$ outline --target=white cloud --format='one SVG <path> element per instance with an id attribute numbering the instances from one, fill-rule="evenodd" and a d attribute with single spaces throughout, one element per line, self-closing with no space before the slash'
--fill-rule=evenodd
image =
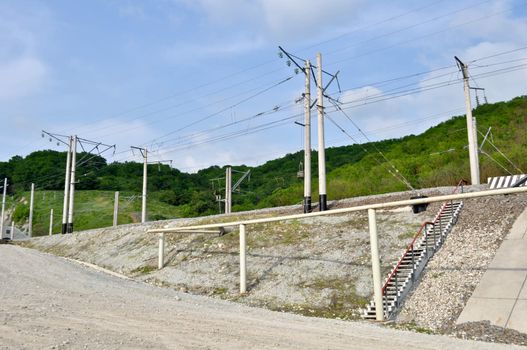
<path id="1" fill-rule="evenodd" d="M 234 26 L 238 28 L 242 26 L 246 28 L 248 32 L 259 37 L 263 37 L 270 41 L 285 41 L 296 40 L 309 41 L 311 36 L 320 36 L 324 31 L 331 30 L 344 26 L 349 26 L 350 20 L 356 17 L 357 11 L 365 2 L 364 0 L 328 0 L 324 1 L 312 0 L 253 0 L 249 1 L 243 0 L 178 0 L 177 2 L 204 14 L 206 19 L 213 25 Z"/>

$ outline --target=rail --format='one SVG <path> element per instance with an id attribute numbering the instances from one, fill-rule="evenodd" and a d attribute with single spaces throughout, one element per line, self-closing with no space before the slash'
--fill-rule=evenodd
<path id="1" fill-rule="evenodd" d="M 516 188 L 508 188 L 439 196 L 373 204 L 363 205 L 326 211 L 267 218 L 227 222 L 222 222 L 211 224 L 181 227 L 161 228 L 147 230 L 147 233 L 159 233 L 159 268 L 164 267 L 164 237 L 165 233 L 175 233 L 183 231 L 203 230 L 213 228 L 215 228 L 239 226 L 239 232 L 240 248 L 239 252 L 240 262 L 239 266 L 240 270 L 240 294 L 246 293 L 246 252 L 247 248 L 246 243 L 246 226 L 253 224 L 275 222 L 287 220 L 308 218 L 313 217 L 348 213 L 368 210 L 369 229 L 370 235 L 370 243 L 372 254 L 372 272 L 374 283 L 374 302 L 376 306 L 376 317 L 380 322 L 384 319 L 381 276 L 378 244 L 377 240 L 376 209 L 388 208 L 442 202 L 454 200 L 460 200 L 491 196 L 516 194 L 527 193 L 527 187 L 520 187 Z"/>

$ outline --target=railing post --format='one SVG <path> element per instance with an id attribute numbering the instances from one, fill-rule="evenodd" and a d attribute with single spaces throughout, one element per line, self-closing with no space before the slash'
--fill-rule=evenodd
<path id="1" fill-rule="evenodd" d="M 246 224 L 239 224 L 239 232 L 240 254 L 240 294 L 246 293 Z"/>
<path id="2" fill-rule="evenodd" d="M 397 307 L 399 306 L 398 293 L 398 268 L 397 271 L 395 273 L 395 294 L 394 298 L 395 302 L 395 306 Z"/>
<path id="3" fill-rule="evenodd" d="M 414 281 L 414 276 L 415 278 L 414 273 L 414 246 L 413 242 L 411 246 L 412 256 L 412 267 L 411 265 L 412 273 L 411 271 L 412 275 L 412 281 Z M 426 224 L 425 226 L 425 235 L 426 233 Z"/>
<path id="4" fill-rule="evenodd" d="M 380 262 L 379 255 L 378 240 L 376 220 L 376 213 L 374 209 L 368 209 L 369 228 L 370 234 L 371 257 L 372 261 L 372 271 L 373 279 L 374 295 L 374 299 L 376 311 L 376 321 L 384 321 L 384 312 L 382 292 L 381 275 Z"/>
<path id="5" fill-rule="evenodd" d="M 164 252 L 165 248 L 164 239 L 164 233 L 159 233 L 159 245 L 158 264 L 158 269 L 162 269 L 164 266 Z"/>

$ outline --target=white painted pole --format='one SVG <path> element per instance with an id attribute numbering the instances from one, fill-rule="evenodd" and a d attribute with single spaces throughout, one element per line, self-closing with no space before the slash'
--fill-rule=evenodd
<path id="1" fill-rule="evenodd" d="M 232 169 L 229 165 L 229 167 L 226 167 L 226 173 L 225 194 L 225 214 L 230 214 L 231 212 L 232 200 Z"/>
<path id="2" fill-rule="evenodd" d="M 382 289 L 381 274 L 379 253 L 378 240 L 376 218 L 376 214 L 375 209 L 368 209 L 368 214 L 370 237 L 371 252 L 372 268 L 373 282 L 374 294 L 374 299 L 376 311 L 376 321 L 384 321 L 384 313 L 382 293 Z"/>
<path id="3" fill-rule="evenodd" d="M 64 193 L 63 212 L 61 234 L 67 233 L 68 212 L 69 196 L 71 168 L 71 156 L 72 142 L 72 137 L 69 137 L 67 156 L 66 162 L 65 183 Z"/>
<path id="4" fill-rule="evenodd" d="M 29 237 L 32 237 L 33 220 L 34 200 L 34 187 L 35 189 L 34 183 L 31 184 L 30 203 L 29 220 L 29 224 L 28 229 Z"/>
<path id="5" fill-rule="evenodd" d="M 318 124 L 318 162 L 319 184 L 319 210 L 323 211 L 327 210 L 326 174 L 325 151 L 324 128 L 324 118 L 323 91 L 322 74 L 323 76 L 321 54 L 317 52 L 317 93 L 318 91 L 317 98 Z"/>
<path id="6" fill-rule="evenodd" d="M 14 235 L 15 223 L 14 221 L 11 222 L 11 226 L 10 239 L 12 240 L 14 239 Z"/>
<path id="7" fill-rule="evenodd" d="M 119 191 L 117 191 L 115 192 L 114 203 L 113 222 L 113 226 L 116 227 L 118 223 L 118 217 L 119 199 Z"/>
<path id="8" fill-rule="evenodd" d="M 304 113 L 305 118 L 304 121 L 305 126 L 304 133 L 304 213 L 311 212 L 311 163 L 311 90 L 310 86 L 311 76 L 311 65 L 308 59 L 305 64 L 305 80 Z"/>
<path id="9" fill-rule="evenodd" d="M 2 238 L 4 233 L 4 226 L 5 210 L 6 198 L 7 182 L 7 178 L 4 178 L 3 192 L 2 203 L 1 213 L 0 222 L 0 238 Z"/>
<path id="10" fill-rule="evenodd" d="M 165 236 L 164 233 L 159 233 L 159 243 L 158 252 L 159 250 L 158 257 L 158 268 L 159 270 L 163 268 L 164 266 L 164 257 L 165 245 L 164 240 Z"/>
<path id="11" fill-rule="evenodd" d="M 147 172 L 148 160 L 147 162 L 148 155 L 148 151 L 145 147 L 143 156 L 144 158 L 143 180 L 142 199 L 142 207 L 141 222 L 144 223 L 146 222 L 147 194 Z"/>
<path id="12" fill-rule="evenodd" d="M 73 233 L 73 223 L 74 201 L 75 184 L 76 178 L 76 158 L 77 140 L 77 136 L 75 135 L 72 142 L 71 163 L 70 187 L 69 196 L 68 212 L 67 229 L 67 233 Z"/>
<path id="13" fill-rule="evenodd" d="M 240 254 L 240 294 L 246 293 L 246 237 L 246 225 L 242 223 L 239 227 L 239 232 Z"/>
<path id="14" fill-rule="evenodd" d="M 480 184 L 479 159 L 477 143 L 476 124 L 475 118 L 473 117 L 472 112 L 470 92 L 468 77 L 464 78 L 464 87 L 466 110 L 467 129 L 468 135 L 469 148 L 469 152 L 471 175 L 471 183 L 478 185 Z M 466 72 L 466 67 L 462 69 Z"/>
<path id="15" fill-rule="evenodd" d="M 463 76 L 464 88 L 464 93 L 466 109 L 466 115 L 467 129 L 469 148 L 469 156 L 471 176 L 471 183 L 474 185 L 480 185 L 479 153 L 478 149 L 477 132 L 476 119 L 473 117 L 472 112 L 470 90 L 469 81 L 468 66 L 462 62 L 456 57 L 457 61 L 461 67 Z"/>
<path id="16" fill-rule="evenodd" d="M 53 221 L 54 209 L 51 209 L 50 212 L 49 229 L 49 235 L 52 235 L 53 227 Z"/>

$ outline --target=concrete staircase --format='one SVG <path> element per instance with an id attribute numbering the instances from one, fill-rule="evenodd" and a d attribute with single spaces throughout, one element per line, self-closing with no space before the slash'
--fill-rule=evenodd
<path id="1" fill-rule="evenodd" d="M 463 206 L 463 202 L 450 201 L 443 203 L 433 221 L 423 223 L 412 241 L 400 258 L 394 265 L 390 273 L 386 279 L 382 289 L 384 314 L 385 319 L 393 319 L 396 315 L 402 303 L 406 296 L 420 276 L 428 261 L 441 246 L 457 221 Z M 373 299 L 363 312 L 362 318 L 369 320 L 376 320 L 376 308 Z M 453 193 L 457 192 L 460 185 L 458 185 Z"/>

